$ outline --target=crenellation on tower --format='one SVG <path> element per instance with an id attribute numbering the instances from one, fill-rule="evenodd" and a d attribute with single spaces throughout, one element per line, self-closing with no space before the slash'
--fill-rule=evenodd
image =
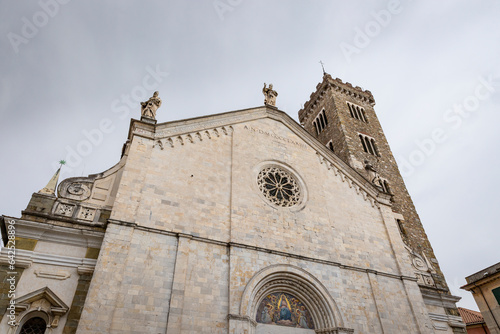
<path id="1" fill-rule="evenodd" d="M 358 86 L 354 86 L 348 82 L 343 82 L 340 78 L 333 79 L 330 74 L 325 74 L 322 81 L 316 87 L 316 91 L 312 92 L 308 101 L 306 101 L 303 108 L 299 110 L 299 118 L 301 122 L 306 120 L 314 111 L 327 90 L 332 89 L 341 93 L 347 96 L 349 96 L 363 103 L 367 103 L 371 105 L 375 105 L 375 101 L 370 90 L 364 90 Z"/>

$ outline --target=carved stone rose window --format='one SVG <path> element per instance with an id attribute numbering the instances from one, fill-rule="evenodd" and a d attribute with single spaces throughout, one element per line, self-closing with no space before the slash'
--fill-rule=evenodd
<path id="1" fill-rule="evenodd" d="M 257 177 L 257 183 L 260 190 L 267 199 L 272 203 L 278 206 L 285 207 L 291 207 L 298 204 L 301 198 L 301 189 L 299 183 L 295 177 L 290 172 L 275 166 L 267 167 L 260 171 Z"/>

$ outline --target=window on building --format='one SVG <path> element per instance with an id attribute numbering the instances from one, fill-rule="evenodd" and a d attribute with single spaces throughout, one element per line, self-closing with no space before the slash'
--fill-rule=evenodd
<path id="1" fill-rule="evenodd" d="M 318 125 L 315 119 L 313 122 L 313 126 L 314 125 L 317 135 L 319 135 L 320 132 L 319 129 Z"/>
<path id="2" fill-rule="evenodd" d="M 313 124 L 315 127 L 317 134 L 318 134 L 324 130 L 328 124 L 328 121 L 326 117 L 325 110 L 323 109 L 317 116 L 313 122 Z"/>
<path id="3" fill-rule="evenodd" d="M 494 296 L 495 297 L 498 304 L 500 305 L 500 287 L 498 287 L 494 289 L 493 288 L 492 292 Z"/>
<path id="4" fill-rule="evenodd" d="M 325 128 L 327 124 L 328 126 L 328 119 L 327 121 L 325 110 L 323 109 L 321 113 L 320 112 L 322 119 L 323 117 L 324 124 L 325 122 Z"/>
<path id="5" fill-rule="evenodd" d="M 331 140 L 327 143 L 327 147 L 333 152 L 334 152 L 333 141 Z"/>
<path id="6" fill-rule="evenodd" d="M 361 141 L 363 148 L 364 151 L 371 154 L 375 156 L 380 156 L 374 139 L 365 135 L 359 134 L 359 137 Z"/>
<path id="7" fill-rule="evenodd" d="M 362 121 L 366 123 L 368 123 L 365 112 L 364 108 L 361 107 L 356 105 L 349 102 L 347 102 L 348 107 L 350 112 L 351 117 Z"/>
<path id="8" fill-rule="evenodd" d="M 33 317 L 25 322 L 20 331 L 19 334 L 44 334 L 47 328 L 47 324 L 46 324 L 45 320 L 39 317 Z"/>

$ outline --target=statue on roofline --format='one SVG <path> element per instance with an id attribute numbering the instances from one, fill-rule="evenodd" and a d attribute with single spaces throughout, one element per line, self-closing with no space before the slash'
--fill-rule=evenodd
<path id="1" fill-rule="evenodd" d="M 162 101 L 158 96 L 158 91 L 155 91 L 153 95 L 148 101 L 142 102 L 141 103 L 141 116 L 152 119 L 156 119 L 156 113 L 157 109 L 161 106 Z"/>
<path id="2" fill-rule="evenodd" d="M 266 83 L 264 83 L 264 85 L 263 90 L 262 90 L 265 97 L 264 102 L 265 105 L 276 106 L 276 98 L 278 95 L 278 94 L 274 89 L 273 91 L 273 86 L 271 83 L 268 88 L 267 86 L 266 88 Z"/>

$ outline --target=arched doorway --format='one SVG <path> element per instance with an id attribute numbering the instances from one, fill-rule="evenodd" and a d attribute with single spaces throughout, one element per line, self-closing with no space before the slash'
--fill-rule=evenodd
<path id="1" fill-rule="evenodd" d="M 328 291 L 321 282 L 308 272 L 298 267 L 290 265 L 278 264 L 267 267 L 256 273 L 248 283 L 242 295 L 239 317 L 251 320 L 257 334 L 272 333 L 310 333 L 319 332 L 327 334 L 353 333 L 353 329 L 348 329 L 335 302 Z"/>

